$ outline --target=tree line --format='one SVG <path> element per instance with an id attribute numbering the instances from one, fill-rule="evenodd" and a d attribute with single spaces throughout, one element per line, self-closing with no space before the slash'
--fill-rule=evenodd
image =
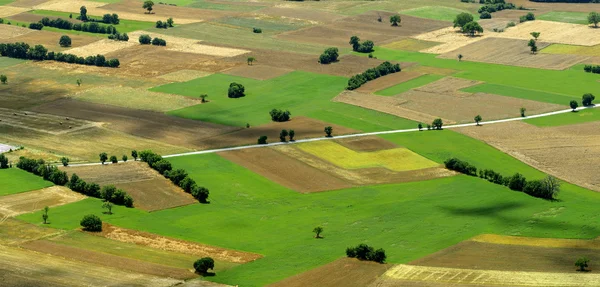
<path id="1" fill-rule="evenodd" d="M 353 90 L 358 88 L 369 81 L 376 79 L 383 76 L 401 71 L 401 68 L 399 64 L 392 64 L 387 61 L 374 68 L 371 68 L 360 74 L 355 75 L 350 78 L 348 82 L 347 90 Z"/>
<path id="2" fill-rule="evenodd" d="M 65 30 L 72 30 L 92 33 L 107 34 L 114 34 L 118 32 L 114 26 L 110 25 L 106 25 L 100 24 L 96 22 L 84 23 L 73 23 L 69 21 L 59 18 L 52 20 L 46 17 L 41 20 L 37 23 L 42 25 L 44 25 L 37 30 L 41 30 L 45 26 L 52 27 Z"/>
<path id="3" fill-rule="evenodd" d="M 380 248 L 376 250 L 372 247 L 366 244 L 360 244 L 355 247 L 347 247 L 346 252 L 347 257 L 354 258 L 361 260 L 372 261 L 380 263 L 384 263 L 387 257 L 384 250 Z"/>
<path id="4" fill-rule="evenodd" d="M 35 45 L 34 47 L 30 47 L 27 43 L 21 42 L 14 43 L 0 44 L 0 55 L 11 58 L 36 60 L 39 61 L 49 60 L 86 65 L 94 65 L 100 67 L 108 67 L 115 68 L 120 65 L 119 59 L 114 59 L 106 60 L 105 56 L 101 55 L 83 57 L 79 57 L 73 54 L 68 54 L 59 52 L 57 53 L 50 51 L 50 52 L 42 45 Z"/>
<path id="5" fill-rule="evenodd" d="M 465 161 L 463 161 L 457 158 L 450 158 L 444 162 L 447 169 L 452 170 L 471 176 L 479 176 L 480 178 L 485 179 L 492 183 L 503 185 L 513 190 L 523 192 L 531 196 L 550 200 L 555 199 L 560 190 L 560 184 L 559 180 L 552 176 L 548 175 L 544 179 L 527 181 L 525 177 L 518 172 L 511 176 L 502 176 L 501 174 L 490 169 L 479 170 L 479 173 L 476 167 Z"/>

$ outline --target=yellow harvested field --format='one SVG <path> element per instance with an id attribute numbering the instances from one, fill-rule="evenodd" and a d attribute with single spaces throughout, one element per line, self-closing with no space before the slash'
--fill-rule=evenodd
<path id="1" fill-rule="evenodd" d="M 549 238 L 519 237 L 521 236 L 509 236 L 490 234 L 482 234 L 470 239 L 472 241 L 497 244 L 516 245 L 531 246 L 553 248 L 573 248 L 596 249 L 600 249 L 600 240 L 565 239 Z"/>
<path id="2" fill-rule="evenodd" d="M 0 225 L 4 218 L 16 216 L 20 214 L 32 212 L 43 209 L 44 206 L 57 206 L 82 200 L 87 197 L 86 196 L 76 193 L 65 187 L 61 186 L 53 186 L 44 189 L 16 194 L 8 195 L 0 197 Z"/>
<path id="3" fill-rule="evenodd" d="M 64 51 L 66 53 L 74 54 L 81 57 L 94 56 L 99 54 L 103 55 L 136 45 L 139 45 L 132 36 L 133 41 L 117 41 L 113 40 L 105 39 L 100 40 L 87 45 L 71 49 Z"/>
<path id="4" fill-rule="evenodd" d="M 233 57 L 251 52 L 247 50 L 220 47 L 208 45 L 200 44 L 201 41 L 197 40 L 171 36 L 155 33 L 151 33 L 144 31 L 135 31 L 128 34 L 131 39 L 138 39 L 142 35 L 148 35 L 153 38 L 157 37 L 165 40 L 167 43 L 166 50 L 172 51 L 192 53 L 206 55 L 224 57 Z"/>
<path id="5" fill-rule="evenodd" d="M 370 152 L 357 152 L 333 141 L 318 141 L 313 143 L 300 144 L 299 148 L 304 151 L 346 169 L 357 169 L 379 167 L 383 167 L 395 171 L 405 171 L 422 169 L 436 167 L 440 165 L 423 157 L 405 148 L 399 148 Z"/>
<path id="6" fill-rule="evenodd" d="M 587 46 L 592 46 L 600 44 L 600 30 L 586 25 L 574 24 L 539 20 L 521 23 L 509 29 L 502 33 L 495 33 L 496 37 L 530 40 L 531 38 L 530 32 L 540 32 L 541 34 L 538 40 L 549 43 L 556 43 L 576 45 Z"/>
<path id="7" fill-rule="evenodd" d="M 399 280 L 406 280 L 431 283 L 443 283 L 449 285 L 453 284 L 496 286 L 516 286 L 573 287 L 600 286 L 600 274 L 574 273 L 527 272 L 466 269 L 435 267 L 417 266 L 400 264 L 388 270 L 379 280 L 384 282 L 376 286 L 395 286 L 388 281 Z"/>
<path id="8" fill-rule="evenodd" d="M 213 73 L 203 71 L 193 70 L 180 70 L 178 71 L 177 71 L 162 75 L 157 77 L 158 78 L 170 81 L 179 82 L 184 82 L 192 80 L 197 78 L 204 77 L 211 75 Z"/>
<path id="9" fill-rule="evenodd" d="M 488 37 L 491 33 L 486 33 L 473 37 L 467 36 L 459 31 L 458 29 L 452 27 L 448 27 L 437 30 L 431 32 L 427 32 L 419 35 L 414 36 L 415 39 L 420 40 L 432 42 L 438 42 L 442 43 L 442 44 L 421 50 L 419 51 L 426 53 L 441 54 L 453 51 L 457 49 L 472 43 L 479 41 Z"/>
<path id="10" fill-rule="evenodd" d="M 3 18 L 18 14 L 25 12 L 29 10 L 28 8 L 15 7 L 9 6 L 0 6 L 0 18 Z M 4 28 L 3 25 L 2 28 Z"/>
<path id="11" fill-rule="evenodd" d="M 382 45 L 382 47 L 390 49 L 409 51 L 418 51 L 430 48 L 440 44 L 442 44 L 438 42 L 434 42 L 415 39 L 411 38 L 407 38 L 402 40 Z"/>
<path id="12" fill-rule="evenodd" d="M 0 40 L 3 40 L 8 39 L 35 32 L 35 30 L 30 29 L 13 25 L 0 25 Z"/>

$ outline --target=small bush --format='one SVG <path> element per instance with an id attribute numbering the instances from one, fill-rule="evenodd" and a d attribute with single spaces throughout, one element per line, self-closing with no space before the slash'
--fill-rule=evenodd
<path id="1" fill-rule="evenodd" d="M 143 34 L 145 35 L 140 35 L 139 40 L 140 44 L 146 45 L 151 43 L 151 37 L 148 35 Z"/>
<path id="2" fill-rule="evenodd" d="M 160 38 L 154 38 L 151 43 L 153 44 L 151 45 L 160 46 L 166 46 L 166 44 L 167 44 L 165 40 Z"/>
<path id="3" fill-rule="evenodd" d="M 380 263 L 384 263 L 387 257 L 383 249 L 374 250 L 374 248 L 369 246 L 365 244 L 360 244 L 355 247 L 348 247 L 346 250 L 346 255 L 352 258 L 356 258 L 360 260 L 374 261 Z"/>
<path id="4" fill-rule="evenodd" d="M 262 29 L 260 28 L 253 28 L 253 32 L 256 33 L 262 33 Z"/>
<path id="5" fill-rule="evenodd" d="M 327 64 L 338 61 L 339 53 L 338 54 L 338 49 L 334 47 L 332 47 L 326 49 L 323 54 L 321 54 L 319 58 L 319 62 L 322 64 Z"/>
<path id="6" fill-rule="evenodd" d="M 30 29 L 41 30 L 44 26 L 43 24 L 38 22 L 39 23 L 30 23 L 29 26 Z"/>
<path id="7" fill-rule="evenodd" d="M 480 14 L 480 19 L 491 19 L 492 17 L 492 16 L 489 12 L 485 11 Z"/>
<path id="8" fill-rule="evenodd" d="M 98 232 L 102 231 L 102 222 L 100 218 L 98 216 L 94 215 L 85 215 L 80 222 L 80 224 L 83 228 L 84 231 Z"/>
<path id="9" fill-rule="evenodd" d="M 245 95 L 245 87 L 241 84 L 233 82 L 231 82 L 228 91 L 228 97 L 231 98 L 237 98 L 244 97 Z"/>
<path id="10" fill-rule="evenodd" d="M 214 261 L 212 258 L 208 257 L 204 257 L 194 262 L 193 266 L 196 272 L 202 274 L 206 274 L 208 270 L 209 269 L 213 269 L 214 267 Z"/>
<path id="11" fill-rule="evenodd" d="M 267 144 L 267 136 L 260 136 L 257 142 L 259 143 L 257 144 Z"/>

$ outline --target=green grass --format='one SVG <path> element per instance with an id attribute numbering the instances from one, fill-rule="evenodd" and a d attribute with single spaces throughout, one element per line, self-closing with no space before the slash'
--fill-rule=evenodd
<path id="1" fill-rule="evenodd" d="M 600 198 L 600 194 L 564 183 L 558 201 L 547 201 L 531 197 L 474 177 L 460 176 L 419 182 L 361 187 L 320 193 L 300 194 L 276 184 L 215 154 L 171 158 L 174 168 L 185 168 L 193 178 L 211 191 L 211 205 L 192 205 L 149 213 L 116 206 L 114 215 L 103 215 L 98 199 L 88 199 L 52 209 L 52 227 L 74 229 L 83 215 L 90 213 L 98 214 L 104 220 L 116 225 L 219 246 L 264 254 L 265 258 L 221 272 L 208 279 L 232 285 L 243 282 L 244 286 L 262 286 L 322 265 L 344 256 L 345 247 L 362 243 L 385 249 L 390 263 L 405 263 L 427 255 L 482 233 L 546 237 L 575 238 L 593 238 L 600 234 L 600 216 L 596 211 Z M 504 174 L 521 173 L 530 179 L 543 177 L 542 173 L 515 159 L 481 142 L 451 131 L 436 131 L 419 133 L 386 135 L 385 138 L 439 163 L 451 156 L 457 156 L 470 162 L 481 168 L 491 168 Z M 310 230 L 319 224 L 324 227 L 324 240 L 315 240 Z M 35 223 L 39 223 L 39 213 L 22 215 L 18 218 Z"/>
<path id="2" fill-rule="evenodd" d="M 11 3 L 15 1 L 16 0 L 0 0 L 0 5 L 6 5 Z"/>
<path id="3" fill-rule="evenodd" d="M 529 119 L 524 121 L 526 122 L 540 127 L 544 127 L 559 126 L 577 124 L 596 121 L 600 121 L 600 111 L 596 108 L 592 109 L 588 109 L 582 110 L 576 112 L 560 114 L 546 117 Z"/>
<path id="4" fill-rule="evenodd" d="M 471 93 L 476 93 L 478 92 L 512 97 L 538 101 L 562 105 L 568 105 L 571 100 L 573 100 L 573 96 L 564 95 L 553 93 L 537 91 L 502 85 L 494 84 L 481 84 L 475 86 L 469 87 L 462 90 L 463 91 Z"/>
<path id="5" fill-rule="evenodd" d="M 0 57 L 0 68 L 6 68 L 23 63 L 26 61 L 24 60 L 19 59 L 4 57 Z"/>
<path id="6" fill-rule="evenodd" d="M 437 75 L 433 75 L 427 74 L 428 75 L 423 75 L 411 80 L 396 85 L 379 91 L 375 92 L 375 94 L 385 96 L 392 96 L 400 94 L 414 88 L 420 87 L 440 79 L 444 76 Z"/>
<path id="7" fill-rule="evenodd" d="M 442 6 L 424 6 L 422 7 L 399 11 L 400 15 L 401 14 L 430 19 L 436 20 L 447 21 L 453 21 L 457 14 L 464 13 L 468 13 L 470 12 L 460 9 Z M 478 21 L 479 17 L 477 14 L 473 14 L 473 18 Z"/>
<path id="8" fill-rule="evenodd" d="M 568 12 L 550 11 L 552 12 L 545 13 L 541 15 L 536 15 L 536 20 L 542 20 L 560 22 L 578 24 L 588 24 L 587 17 L 589 13 L 579 12 Z"/>
<path id="9" fill-rule="evenodd" d="M 150 22 L 132 20 L 120 19 L 119 24 L 114 25 L 119 33 L 128 33 L 133 31 L 149 29 L 154 27 L 156 23 Z M 74 19 L 79 14 L 75 13 L 72 13 L 55 11 L 43 10 L 34 10 L 29 12 L 29 13 L 51 17 L 60 17 L 68 20 L 70 14 L 73 14 Z M 59 29 L 51 27 L 44 27 L 43 29 L 45 30 L 62 32 L 66 32 L 70 30 Z M 78 32 L 82 33 L 86 35 L 91 34 L 104 36 L 108 36 L 104 34 L 93 33 L 89 33 L 78 31 L 71 30 L 74 32 Z M 88 15 L 88 17 L 96 18 L 97 19 L 101 19 L 103 15 Z M 111 1 L 106 3 L 112 3 Z"/>
<path id="10" fill-rule="evenodd" d="M 540 51 L 541 53 L 550 54 L 568 54 L 588 56 L 600 56 L 600 45 L 590 46 L 566 45 L 568 44 L 552 44 L 545 48 Z"/>
<path id="11" fill-rule="evenodd" d="M 8 169 L 0 169 L 0 196 L 19 193 L 28 191 L 37 190 L 54 185 L 48 181 L 44 181 L 42 178 L 19 169 L 15 168 L 10 168 Z"/>

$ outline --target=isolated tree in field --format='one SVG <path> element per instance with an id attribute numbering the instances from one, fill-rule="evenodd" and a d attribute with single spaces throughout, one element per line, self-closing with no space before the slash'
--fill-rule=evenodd
<path id="1" fill-rule="evenodd" d="M 477 126 L 479 126 L 479 122 L 480 122 L 482 121 L 482 117 L 479 115 L 478 115 L 474 117 L 474 121 L 475 121 Z"/>
<path id="2" fill-rule="evenodd" d="M 588 16 L 588 18 L 587 19 L 589 24 L 594 24 L 594 27 L 597 28 L 600 21 L 600 14 L 596 12 L 591 12 Z"/>
<path id="3" fill-rule="evenodd" d="M 260 136 L 258 140 L 258 144 L 267 144 L 267 136 Z"/>
<path id="4" fill-rule="evenodd" d="M 357 36 L 352 36 L 350 39 L 349 44 L 351 44 L 353 48 L 353 51 L 357 51 L 360 46 L 360 38 Z"/>
<path id="5" fill-rule="evenodd" d="M 0 82 L 3 84 L 7 84 L 8 77 L 6 75 L 2 74 L 0 76 Z"/>
<path id="6" fill-rule="evenodd" d="M 132 150 L 131 155 L 134 159 L 134 161 L 137 161 L 138 156 L 138 152 L 136 150 Z"/>
<path id="7" fill-rule="evenodd" d="M 111 202 L 107 201 L 106 201 L 102 204 L 102 208 L 108 209 L 107 210 L 106 214 L 112 215 L 113 214 L 112 212 L 113 204 Z"/>
<path id="8" fill-rule="evenodd" d="M 537 44 L 536 46 L 536 41 L 534 39 L 530 39 L 528 43 L 528 45 L 530 48 L 532 54 L 536 54 L 536 53 L 538 49 Z"/>
<path id="9" fill-rule="evenodd" d="M 204 257 L 194 262 L 193 266 L 196 272 L 200 274 L 206 274 L 208 270 L 209 269 L 213 269 L 214 267 L 214 261 L 212 258 L 208 257 Z"/>
<path id="10" fill-rule="evenodd" d="M 474 20 L 473 16 L 469 13 L 461 13 L 457 15 L 454 21 L 454 28 L 458 27 L 464 32 L 463 28 L 466 24 L 474 21 Z"/>
<path id="11" fill-rule="evenodd" d="M 103 165 L 108 159 L 108 157 L 107 153 L 103 152 L 99 154 L 100 161 L 102 162 Z"/>
<path id="12" fill-rule="evenodd" d="M 174 27 L 174 22 L 173 18 L 168 18 L 166 22 L 169 27 Z"/>
<path id="13" fill-rule="evenodd" d="M 423 128 L 423 124 L 422 123 L 418 123 L 418 129 L 420 132 Z"/>
<path id="14" fill-rule="evenodd" d="M 313 233 L 315 233 L 315 238 L 322 238 L 321 235 L 321 234 L 323 231 L 323 227 L 319 226 L 318 226 L 313 229 Z"/>
<path id="15" fill-rule="evenodd" d="M 526 108 L 522 107 L 521 106 L 520 111 L 521 117 L 525 117 Z"/>
<path id="16" fill-rule="evenodd" d="M 462 54 L 458 54 L 458 58 L 459 62 L 462 60 L 463 56 Z"/>
<path id="17" fill-rule="evenodd" d="M 338 61 L 339 53 L 338 48 L 333 47 L 329 47 L 331 48 L 327 48 L 320 56 L 319 59 L 319 63 L 323 64 L 327 64 Z"/>
<path id="18" fill-rule="evenodd" d="M 80 224 L 83 228 L 83 230 L 87 231 L 98 232 L 102 231 L 102 222 L 100 218 L 98 216 L 89 214 L 91 215 L 85 215 L 80 222 Z"/>
<path id="19" fill-rule="evenodd" d="M 595 98 L 595 96 L 594 95 L 590 93 L 587 93 L 582 96 L 582 105 L 584 106 L 588 106 L 592 105 L 592 103 Z"/>
<path id="20" fill-rule="evenodd" d="M 282 142 L 286 142 L 286 138 L 288 135 L 288 131 L 284 129 L 284 131 L 283 129 L 280 133 L 280 141 Z"/>
<path id="21" fill-rule="evenodd" d="M 390 22 L 392 26 L 399 26 L 397 25 L 401 22 L 401 18 L 400 15 L 396 14 L 390 17 Z"/>
<path id="22" fill-rule="evenodd" d="M 575 100 L 571 100 L 570 102 L 570 106 L 573 112 L 575 112 L 578 106 L 578 102 Z"/>
<path id="23" fill-rule="evenodd" d="M 434 122 L 433 120 L 432 125 L 434 129 L 441 130 L 443 125 L 443 122 L 441 118 L 436 118 L 438 119 L 434 119 Z"/>
<path id="24" fill-rule="evenodd" d="M 59 41 L 59 45 L 62 47 L 70 47 L 72 42 L 70 37 L 66 35 L 64 35 L 60 37 Z"/>
<path id="25" fill-rule="evenodd" d="M 68 166 L 70 160 L 68 159 L 70 158 L 64 157 L 61 158 L 61 164 L 62 162 L 63 166 Z"/>
<path id="26" fill-rule="evenodd" d="M 463 33 L 465 33 L 473 37 L 477 33 L 482 33 L 483 31 L 483 29 L 477 22 L 473 21 L 464 25 L 462 31 L 463 29 Z"/>
<path id="27" fill-rule="evenodd" d="M 49 217 L 48 213 L 49 211 L 49 207 L 47 206 L 46 205 L 42 211 L 42 214 L 43 224 L 47 224 L 47 221 Z"/>
<path id="28" fill-rule="evenodd" d="M 9 168 L 8 160 L 4 154 L 0 154 L 0 169 L 5 169 Z"/>
<path id="29" fill-rule="evenodd" d="M 110 158 L 110 161 L 114 164 L 118 163 L 118 160 L 116 156 L 114 155 L 113 154 Z"/>
<path id="30" fill-rule="evenodd" d="M 206 103 L 206 98 L 209 96 L 206 94 L 202 94 L 201 96 L 200 94 L 201 102 L 202 103 Z"/>
<path id="31" fill-rule="evenodd" d="M 149 12 L 146 13 L 150 14 L 153 9 L 154 3 L 153 1 L 148 0 L 143 3 L 143 9 L 145 9 Z"/>
<path id="32" fill-rule="evenodd" d="M 581 271 L 581 272 L 585 271 L 585 268 L 587 268 L 590 260 L 585 257 L 581 257 L 575 262 L 575 266 L 579 267 L 579 271 Z"/>
<path id="33" fill-rule="evenodd" d="M 531 32 L 530 34 L 537 42 L 537 40 L 539 37 L 541 33 L 539 32 Z"/>
<path id="34" fill-rule="evenodd" d="M 76 83 L 78 86 L 79 88 L 81 86 L 82 82 L 82 80 L 81 79 L 77 79 L 76 82 Z"/>
<path id="35" fill-rule="evenodd" d="M 324 132 L 325 132 L 327 137 L 331 137 L 332 135 L 333 128 L 330 126 L 328 126 L 324 128 Z"/>
<path id="36" fill-rule="evenodd" d="M 123 162 L 127 162 L 128 158 L 127 155 L 123 155 L 122 158 Z"/>
<path id="37" fill-rule="evenodd" d="M 245 95 L 245 87 L 241 84 L 233 82 L 231 83 L 230 83 L 228 91 L 228 97 L 231 98 L 237 98 L 244 97 Z"/>
<path id="38" fill-rule="evenodd" d="M 143 34 L 145 35 L 140 35 L 139 39 L 139 43 L 143 45 L 148 45 L 150 44 L 152 40 L 150 36 Z"/>
<path id="39" fill-rule="evenodd" d="M 80 9 L 80 13 L 79 20 L 83 21 L 84 22 L 88 21 L 87 14 L 87 10 L 85 6 L 81 6 Z"/>
<path id="40" fill-rule="evenodd" d="M 247 63 L 248 65 L 252 65 L 255 60 L 256 62 L 256 58 L 254 57 L 248 57 L 247 59 Z"/>

